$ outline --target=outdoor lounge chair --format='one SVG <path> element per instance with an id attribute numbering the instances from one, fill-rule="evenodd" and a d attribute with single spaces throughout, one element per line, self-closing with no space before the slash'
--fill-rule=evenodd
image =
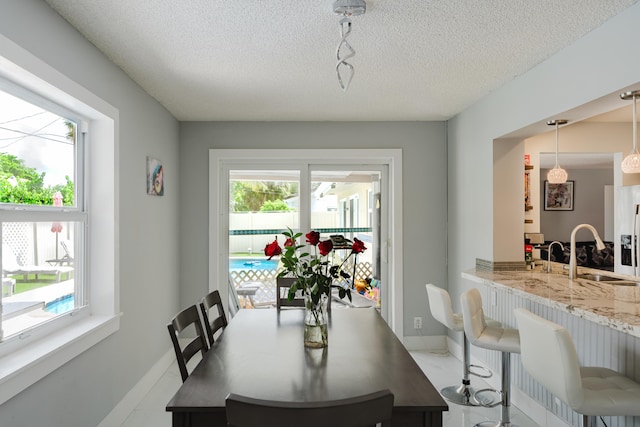
<path id="1" fill-rule="evenodd" d="M 3 277 L 10 275 L 23 275 L 23 280 L 27 282 L 29 274 L 34 274 L 37 280 L 40 274 L 46 274 L 55 275 L 56 279 L 56 282 L 60 282 L 62 274 L 67 274 L 68 278 L 74 270 L 73 267 L 65 266 L 48 266 L 26 265 L 20 265 L 16 256 L 12 248 L 6 244 L 2 244 L 2 269 Z"/>
<path id="2" fill-rule="evenodd" d="M 71 240 L 61 240 L 60 245 L 63 249 L 65 253 L 63 257 L 61 259 L 60 265 L 65 264 L 69 265 L 74 263 L 74 258 L 73 241 Z"/>

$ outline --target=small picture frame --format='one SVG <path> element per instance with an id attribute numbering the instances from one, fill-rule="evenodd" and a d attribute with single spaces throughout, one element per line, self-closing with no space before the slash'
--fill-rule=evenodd
<path id="1" fill-rule="evenodd" d="M 147 194 L 154 196 L 164 196 L 164 168 L 163 163 L 159 160 L 152 157 L 147 157 Z"/>
<path id="2" fill-rule="evenodd" d="M 574 181 L 568 181 L 562 184 L 553 184 L 546 181 L 544 183 L 544 211 L 574 211 Z"/>

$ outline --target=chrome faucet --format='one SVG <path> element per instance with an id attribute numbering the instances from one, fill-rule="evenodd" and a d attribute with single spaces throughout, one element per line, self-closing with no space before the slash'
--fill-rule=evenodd
<path id="1" fill-rule="evenodd" d="M 596 246 L 598 250 L 603 250 L 605 246 L 598 234 L 597 230 L 593 226 L 589 224 L 578 224 L 573 230 L 571 234 L 570 249 L 569 275 L 569 279 L 573 279 L 577 278 L 576 246 L 576 234 L 578 230 L 582 228 L 586 228 L 590 230 L 594 237 L 596 242 Z"/>
<path id="2" fill-rule="evenodd" d="M 551 259 L 550 261 L 552 251 L 552 247 L 555 243 L 556 244 L 560 245 L 561 248 L 564 252 L 564 247 L 562 243 L 558 241 L 552 241 L 548 246 L 548 256 L 547 269 L 547 273 L 550 273 L 551 271 Z"/>

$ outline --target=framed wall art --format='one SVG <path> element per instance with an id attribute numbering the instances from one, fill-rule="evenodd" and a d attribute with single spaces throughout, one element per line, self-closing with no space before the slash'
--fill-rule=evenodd
<path id="1" fill-rule="evenodd" d="M 558 184 L 552 184 L 545 180 L 544 185 L 544 211 L 574 211 L 574 181 L 567 181 L 566 183 Z"/>
<path id="2" fill-rule="evenodd" d="M 164 196 L 164 168 L 163 163 L 159 160 L 152 157 L 147 157 L 147 194 L 155 196 Z"/>

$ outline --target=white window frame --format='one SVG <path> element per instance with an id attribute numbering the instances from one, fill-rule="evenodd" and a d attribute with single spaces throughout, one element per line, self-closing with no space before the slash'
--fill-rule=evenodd
<path id="1" fill-rule="evenodd" d="M 43 327 L 35 328 L 21 339 L 0 344 L 0 405 L 118 330 L 119 322 L 117 236 L 116 232 L 118 205 L 117 146 L 118 110 L 0 34 L 0 77 L 9 81 L 86 118 L 86 126 L 81 126 L 77 133 L 86 135 L 85 165 L 88 173 L 85 177 L 85 198 L 88 220 L 91 227 L 86 230 L 85 271 L 87 309 L 80 311 L 73 311 L 59 317 L 56 322 L 49 322 Z M 13 212 L 17 222 L 27 220 L 18 212 Z M 99 198 L 90 196 L 99 193 Z"/>
<path id="2" fill-rule="evenodd" d="M 349 197 L 349 202 L 348 204 L 350 213 L 349 214 L 351 223 L 349 227 L 360 227 L 359 208 L 360 210 L 359 203 L 359 194 L 354 194 Z"/>
<path id="3" fill-rule="evenodd" d="M 228 301 L 228 259 L 224 256 L 228 247 L 229 236 L 227 216 L 228 208 L 228 170 L 235 165 L 252 163 L 268 169 L 276 168 L 287 169 L 287 161 L 290 165 L 297 161 L 328 165 L 388 165 L 388 188 L 385 192 L 389 218 L 387 222 L 389 228 L 384 233 L 389 236 L 387 242 L 381 242 L 381 253 L 382 261 L 388 264 L 388 276 L 391 283 L 388 287 L 388 295 L 382 295 L 388 303 L 382 315 L 398 337 L 403 338 L 403 326 L 402 217 L 402 149 L 211 149 L 209 153 L 209 290 L 219 290 L 223 301 Z M 300 192 L 301 206 L 305 202 L 305 192 Z M 301 180 L 309 179 L 307 170 L 301 175 Z M 303 223 L 305 219 L 301 217 L 301 230 L 309 227 Z"/>
<path id="4" fill-rule="evenodd" d="M 373 191 L 374 190 L 371 189 L 367 190 L 367 226 L 372 227 L 373 225 Z"/>

